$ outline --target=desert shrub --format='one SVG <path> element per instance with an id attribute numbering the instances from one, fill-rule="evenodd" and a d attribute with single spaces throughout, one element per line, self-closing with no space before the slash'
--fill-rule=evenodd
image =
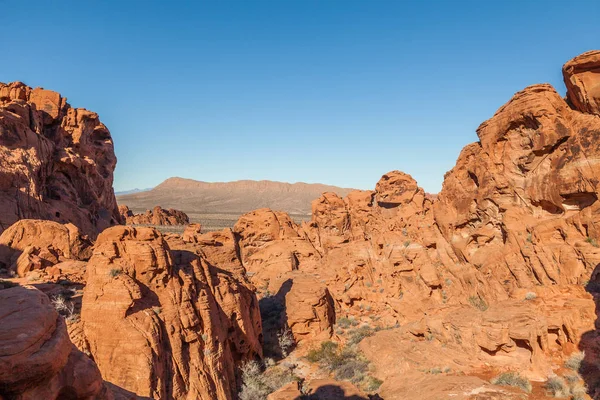
<path id="1" fill-rule="evenodd" d="M 570 391 L 564 379 L 557 376 L 553 376 L 548 378 L 547 382 L 545 383 L 544 388 L 554 397 L 564 397 L 569 395 Z"/>
<path id="2" fill-rule="evenodd" d="M 572 396 L 572 400 L 582 400 L 586 399 L 587 389 L 584 384 L 577 383 L 573 385 L 572 384 L 570 391 L 570 392 Z"/>
<path id="3" fill-rule="evenodd" d="M 515 372 L 506 372 L 508 373 L 503 373 L 496 377 L 491 380 L 491 383 L 497 385 L 518 387 L 524 391 L 529 393 L 532 389 L 531 383 L 525 378 Z"/>
<path id="4" fill-rule="evenodd" d="M 265 400 L 269 394 L 277 390 L 281 387 L 290 382 L 297 379 L 293 373 L 293 369 L 289 368 L 274 366 L 264 371 L 261 365 L 255 361 L 251 361 L 243 364 L 240 369 L 242 377 L 242 386 L 239 395 L 239 400 Z"/>
<path id="5" fill-rule="evenodd" d="M 478 296 L 472 296 L 470 297 L 469 298 L 469 303 L 475 308 L 481 310 L 479 311 L 483 311 L 487 310 L 488 306 L 486 302 Z"/>
<path id="6" fill-rule="evenodd" d="M 526 292 L 525 299 L 528 300 L 533 300 L 537 297 L 536 293 L 532 292 L 528 292 L 527 294 Z"/>
<path id="7" fill-rule="evenodd" d="M 240 369 L 242 374 L 242 386 L 239 395 L 239 400 L 264 400 L 270 393 L 270 389 L 266 384 L 263 378 L 261 368 L 259 363 L 255 361 L 251 361 L 243 364 Z"/>
<path id="8" fill-rule="evenodd" d="M 347 329 L 351 326 L 355 326 L 359 323 L 354 318 L 342 317 L 341 316 L 336 322 L 339 327 L 343 329 Z"/>
<path id="9" fill-rule="evenodd" d="M 376 331 L 369 326 L 365 325 L 360 327 L 349 332 L 349 344 L 352 345 L 360 343 L 364 338 L 372 336 L 375 332 Z"/>
<path id="10" fill-rule="evenodd" d="M 109 276 L 114 278 L 115 277 L 116 277 L 122 273 L 122 270 L 120 269 L 111 269 L 109 272 Z"/>
<path id="11" fill-rule="evenodd" d="M 63 295 L 56 295 L 51 298 L 51 302 L 55 309 L 62 315 L 67 315 L 73 314 L 74 308 L 73 304 L 71 302 L 67 301 Z"/>
<path id="12" fill-rule="evenodd" d="M 382 382 L 375 378 L 368 375 L 369 362 L 360 352 L 356 350 L 356 346 L 351 346 L 341 347 L 333 342 L 328 341 L 322 343 L 318 349 L 314 349 L 309 352 L 306 358 L 311 362 L 318 363 L 321 368 L 329 372 L 338 380 L 348 380 L 360 386 L 365 390 L 370 392 L 376 390 L 380 386 Z"/>
<path id="13" fill-rule="evenodd" d="M 573 354 L 565 361 L 564 365 L 565 367 L 574 371 L 578 371 L 581 367 L 585 357 L 585 352 L 577 352 Z"/>
<path id="14" fill-rule="evenodd" d="M 367 393 L 368 392 L 374 392 L 379 389 L 379 388 L 382 384 L 384 382 L 374 377 L 368 376 L 370 377 L 365 378 L 365 383 L 364 387 Z"/>
<path id="15" fill-rule="evenodd" d="M 564 379 L 571 385 L 575 384 L 577 382 L 581 379 L 579 375 L 577 374 L 568 374 L 564 376 Z"/>
<path id="16" fill-rule="evenodd" d="M 287 357 L 288 354 L 295 344 L 295 341 L 291 330 L 286 326 L 277 334 L 279 347 L 283 356 L 283 357 Z"/>
<path id="17" fill-rule="evenodd" d="M 326 341 L 321 343 L 320 347 L 317 349 L 311 349 L 306 356 L 307 360 L 313 363 L 319 363 L 323 362 L 329 364 L 331 360 L 335 357 L 338 350 L 338 344 L 330 341 Z"/>
<path id="18" fill-rule="evenodd" d="M 598 243 L 597 242 L 594 238 L 588 237 L 586 238 L 586 242 L 590 244 L 595 247 L 599 247 Z"/>

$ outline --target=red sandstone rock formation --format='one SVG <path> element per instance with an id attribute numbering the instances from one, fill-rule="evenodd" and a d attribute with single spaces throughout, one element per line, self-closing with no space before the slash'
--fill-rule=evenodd
<path id="1" fill-rule="evenodd" d="M 87 260 L 91 255 L 91 244 L 79 231 L 73 224 L 62 225 L 52 221 L 28 220 L 20 220 L 4 231 L 0 236 L 0 266 L 15 272 L 22 277 L 28 272 L 46 268 L 67 260 Z"/>
<path id="2" fill-rule="evenodd" d="M 87 285 L 84 292 L 82 315 L 83 328 L 89 350 L 106 380 L 138 395 L 165 399 L 169 398 L 234 399 L 237 389 L 235 366 L 240 362 L 261 355 L 261 326 L 257 300 L 252 291 L 230 273 L 213 267 L 184 244 L 182 248 L 170 247 L 159 232 L 151 228 L 115 227 L 101 233 L 96 243 L 93 256 L 88 263 Z"/>
<path id="3" fill-rule="evenodd" d="M 97 367 L 94 362 L 73 346 L 69 339 L 64 319 L 59 316 L 46 295 L 31 287 L 16 287 L 0 290 L 0 302 L 2 306 L 0 314 L 0 398 L 16 398 L 26 400 L 46 399 L 50 400 L 71 399 L 91 400 L 112 399 L 112 395 L 105 387 Z"/>
<path id="4" fill-rule="evenodd" d="M 135 214 L 125 205 L 121 205 L 119 208 L 119 212 L 123 221 L 128 225 L 165 225 L 169 226 L 176 225 L 185 225 L 189 223 L 189 217 L 184 212 L 173 209 L 164 209 L 159 206 L 154 207 L 152 210 L 148 210 L 143 214 Z"/>
<path id="5" fill-rule="evenodd" d="M 594 299 L 581 287 L 589 281 L 588 291 L 598 291 L 600 255 L 598 184 L 600 151 L 600 117 L 598 113 L 598 52 L 587 52 L 564 66 L 568 103 L 550 85 L 534 85 L 518 93 L 476 131 L 480 140 L 464 148 L 438 196 L 427 196 L 410 175 L 395 171 L 385 174 L 372 191 L 354 191 L 344 198 L 328 192 L 313 202 L 313 220 L 298 225 L 285 213 L 262 209 L 243 215 L 232 230 L 202 234 L 199 226 L 188 227 L 183 236 L 164 236 L 150 228 L 114 227 L 100 235 L 88 262 L 79 345 L 91 353 L 105 379 L 137 395 L 159 398 L 234 398 L 239 384 L 235 371 L 238 362 L 261 356 L 261 326 L 253 284 L 263 299 L 278 303 L 283 311 L 274 327 L 289 327 L 301 351 L 327 338 L 348 342 L 344 328 L 333 326 L 342 317 L 352 316 L 358 325 L 385 328 L 362 341 L 359 346 L 374 368 L 370 372 L 385 382 L 378 391 L 385 399 L 484 398 L 519 398 L 519 392 L 494 386 L 472 375 L 518 369 L 531 378 L 546 379 L 565 356 L 582 347 L 593 368 L 599 353 L 594 327 Z M 13 252 L 23 250 L 29 267 L 51 261 L 42 248 L 76 255 L 80 247 L 71 228 L 53 225 L 40 233 L 44 245 L 38 246 L 24 227 L 14 226 L 0 240 L 14 248 L 3 261 L 7 266 L 20 265 Z M 298 387 L 291 384 L 272 397 L 297 396 Z M 428 370 L 454 371 L 433 377 Z M 33 253 L 25 250 L 32 245 L 41 249 Z"/>
<path id="6" fill-rule="evenodd" d="M 39 88 L 33 89 L 19 82 L 8 84 L 0 84 L 0 232 L 18 220 L 26 218 L 44 219 L 75 224 L 83 233 L 93 237 L 105 228 L 119 223 L 120 219 L 112 186 L 114 170 L 116 163 L 111 136 L 107 128 L 100 122 L 97 114 L 83 109 L 72 108 L 60 94 Z"/>

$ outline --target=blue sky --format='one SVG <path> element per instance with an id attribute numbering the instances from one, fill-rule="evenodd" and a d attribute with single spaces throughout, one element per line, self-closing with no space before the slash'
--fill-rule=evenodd
<path id="1" fill-rule="evenodd" d="M 118 159 L 115 181 L 115 190 L 150 187 L 173 175 L 208 181 L 247 179 L 318 182 L 370 190 L 385 171 L 399 169 L 411 174 L 427 191 L 438 192 L 445 172 L 453 166 L 462 146 L 477 140 L 475 129 L 517 91 L 533 83 L 549 82 L 564 94 L 561 72 L 562 64 L 577 54 L 600 46 L 600 1 L 401 1 L 305 0 L 173 2 L 161 1 L 111 1 L 97 2 L 0 0 L 2 27 L 0 82 L 19 81 L 61 92 L 73 106 L 95 110 L 112 132 Z"/>

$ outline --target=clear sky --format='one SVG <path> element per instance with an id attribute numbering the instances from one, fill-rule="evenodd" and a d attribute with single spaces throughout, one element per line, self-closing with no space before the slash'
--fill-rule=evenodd
<path id="1" fill-rule="evenodd" d="M 247 179 L 318 182 L 371 190 L 382 174 L 395 168 L 411 174 L 427 191 L 438 192 L 445 172 L 453 166 L 462 146 L 477 140 L 475 129 L 518 90 L 535 83 L 549 82 L 564 94 L 561 72 L 562 63 L 582 52 L 600 47 L 600 1 L 441 1 L 330 0 L 214 1 L 26 1 L 0 0 L 2 35 L 0 42 L 0 82 L 19 81 L 61 92 L 73 106 L 95 110 L 112 132 L 118 159 L 115 181 L 115 190 L 152 187 L 172 175 L 207 181 Z"/>

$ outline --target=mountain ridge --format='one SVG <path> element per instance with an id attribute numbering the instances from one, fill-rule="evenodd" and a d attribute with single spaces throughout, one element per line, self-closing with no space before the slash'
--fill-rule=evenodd
<path id="1" fill-rule="evenodd" d="M 259 208 L 270 208 L 295 214 L 304 215 L 311 215 L 311 202 L 325 192 L 331 192 L 344 196 L 356 189 L 318 183 L 293 182 L 295 183 L 267 180 L 240 180 L 224 182 L 209 182 L 179 177 L 171 177 L 162 182 L 151 190 L 126 194 L 117 194 L 117 200 L 119 204 L 128 206 L 134 210 L 148 209 L 158 205 L 165 208 L 173 208 L 188 212 L 219 213 L 244 213 Z"/>

